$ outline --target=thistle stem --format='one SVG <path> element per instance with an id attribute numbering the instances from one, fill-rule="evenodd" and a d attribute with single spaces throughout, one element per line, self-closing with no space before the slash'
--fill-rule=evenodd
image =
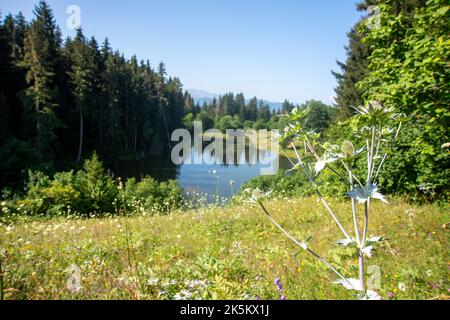
<path id="1" fill-rule="evenodd" d="M 300 156 L 298 153 L 296 148 L 294 144 L 293 143 L 291 144 L 298 159 L 300 165 L 304 171 L 311 183 L 315 188 L 319 198 L 331 216 L 347 239 L 352 240 L 352 239 L 348 233 L 342 225 L 330 207 L 325 199 L 322 195 L 317 185 L 312 177 L 308 173 Z"/>
<path id="2" fill-rule="evenodd" d="M 365 211 L 364 228 L 362 242 L 361 241 L 361 246 L 364 247 L 366 242 L 368 229 L 369 217 L 370 203 L 370 199 L 368 199 L 365 205 Z"/>
<path id="3" fill-rule="evenodd" d="M 360 240 L 359 229 L 358 224 L 357 217 L 356 200 L 352 198 L 351 200 L 352 206 L 352 210 L 354 226 L 356 239 L 359 246 L 361 245 Z M 353 180 L 352 167 L 350 164 L 349 171 L 349 181 L 351 190 L 352 192 L 354 188 L 353 185 Z"/>
<path id="4" fill-rule="evenodd" d="M 355 287 L 338 271 L 329 263 L 323 258 L 312 250 L 308 248 L 304 244 L 300 242 L 286 231 L 271 215 L 265 207 L 260 201 L 259 204 L 266 215 L 269 219 L 285 236 L 302 249 L 310 254 L 316 258 L 323 263 L 331 270 L 343 281 L 349 286 L 353 288 Z"/>
<path id="5" fill-rule="evenodd" d="M 364 289 L 365 284 L 364 283 L 364 259 L 362 249 L 361 251 L 362 245 L 360 239 L 356 207 L 356 203 L 355 199 L 351 199 L 352 206 L 352 210 L 354 225 L 355 230 L 356 240 L 358 244 L 358 256 L 359 272 L 359 276 L 360 286 L 362 289 L 362 291 L 366 291 Z M 353 190 L 353 181 L 352 166 L 350 163 L 349 168 L 349 181 L 351 190 Z"/>
<path id="6" fill-rule="evenodd" d="M 364 258 L 363 253 L 361 249 L 358 249 L 359 263 L 359 276 L 360 286 L 362 291 L 365 291 L 364 274 Z"/>
<path id="7" fill-rule="evenodd" d="M 0 301 L 3 301 L 4 299 L 4 275 L 2 265 L 2 257 L 0 257 Z"/>

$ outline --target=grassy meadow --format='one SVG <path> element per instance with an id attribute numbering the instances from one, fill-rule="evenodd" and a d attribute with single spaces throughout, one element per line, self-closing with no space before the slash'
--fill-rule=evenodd
<path id="1" fill-rule="evenodd" d="M 353 299 L 353 293 L 333 283 L 335 276 L 319 262 L 296 247 L 273 227 L 258 207 L 249 203 L 219 209 L 212 207 L 160 216 L 115 217 L 83 220 L 79 219 L 57 218 L 42 220 L 17 221 L 0 225 L 0 248 L 8 252 L 1 259 L 2 279 L 2 293 L 6 299 L 281 299 L 273 280 L 280 278 L 286 299 Z M 380 270 L 380 295 L 385 299 L 448 299 L 450 285 L 449 278 L 448 236 L 449 208 L 435 205 L 415 206 L 393 199 L 390 205 L 374 202 L 369 235 L 387 237 L 371 259 L 366 260 L 366 269 Z M 301 239 L 313 235 L 310 247 L 325 257 L 347 277 L 356 277 L 358 268 L 354 249 L 336 246 L 335 241 L 341 237 L 334 223 L 315 198 L 270 200 L 266 206 L 285 228 Z M 330 200 L 345 225 L 350 226 L 352 222 L 348 203 L 337 200 Z M 375 272 L 368 276 L 370 282 L 377 276 Z M 70 286 L 78 281 L 78 286 Z"/>

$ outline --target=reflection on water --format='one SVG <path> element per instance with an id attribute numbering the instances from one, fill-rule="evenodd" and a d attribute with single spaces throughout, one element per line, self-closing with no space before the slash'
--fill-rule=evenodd
<path id="1" fill-rule="evenodd" d="M 113 164 L 112 167 L 114 174 L 123 178 L 129 178 L 134 177 L 138 180 L 146 176 L 150 176 L 160 181 L 172 179 L 177 180 L 188 196 L 190 196 L 197 193 L 203 195 L 208 203 L 214 202 L 217 198 L 229 198 L 238 191 L 241 186 L 246 182 L 259 175 L 262 167 L 268 168 L 266 164 L 276 157 L 272 152 L 265 150 L 259 150 L 259 158 L 255 158 L 249 159 L 249 149 L 239 152 L 235 148 L 235 156 L 233 161 L 215 154 L 204 155 L 204 163 L 223 163 L 210 165 L 206 164 L 183 164 L 178 166 L 173 164 L 169 153 L 165 155 L 137 161 L 123 161 Z M 281 170 L 290 168 L 288 160 L 280 155 L 279 165 Z M 195 154 L 193 147 L 191 151 L 191 156 L 201 156 L 201 154 Z M 226 164 L 231 162 L 236 163 L 248 163 L 246 164 Z M 217 161 L 219 156 L 221 162 Z"/>

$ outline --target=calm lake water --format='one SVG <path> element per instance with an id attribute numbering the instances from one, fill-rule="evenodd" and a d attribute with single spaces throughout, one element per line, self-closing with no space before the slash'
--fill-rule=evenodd
<path id="1" fill-rule="evenodd" d="M 170 154 L 163 156 L 154 157 L 150 159 L 135 161 L 125 161 L 112 165 L 113 171 L 116 175 L 125 178 L 129 178 L 134 177 L 138 180 L 146 176 L 151 176 L 159 181 L 163 181 L 171 179 L 177 180 L 179 184 L 184 190 L 187 197 L 192 197 L 196 198 L 200 196 L 208 203 L 216 201 L 218 195 L 221 200 L 229 198 L 238 192 L 242 184 L 261 174 L 260 171 L 262 167 L 267 167 L 267 165 L 255 164 L 230 165 L 224 164 L 206 165 L 208 164 L 190 164 L 174 165 L 171 160 Z M 290 169 L 291 167 L 287 158 L 280 156 L 279 165 L 280 169 Z M 260 156 L 266 161 L 273 159 L 276 156 L 269 151 L 260 151 Z M 235 155 L 240 158 L 245 157 L 248 164 L 248 149 L 245 154 Z M 209 155 L 207 160 L 215 160 L 215 155 Z M 232 185 L 229 181 L 233 181 Z"/>

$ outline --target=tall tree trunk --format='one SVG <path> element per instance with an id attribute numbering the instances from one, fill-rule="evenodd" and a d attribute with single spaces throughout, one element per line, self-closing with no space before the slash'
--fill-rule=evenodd
<path id="1" fill-rule="evenodd" d="M 83 114 L 83 108 L 80 104 L 79 110 L 80 108 L 80 131 L 79 144 L 79 148 L 77 157 L 76 162 L 79 163 L 81 162 L 82 151 L 83 147 L 83 131 L 84 127 Z"/>
<path id="2" fill-rule="evenodd" d="M 38 155 L 39 159 L 42 159 L 43 154 L 42 145 L 42 135 L 41 131 L 42 125 L 42 116 L 40 112 L 40 108 L 39 103 L 38 101 L 35 102 L 36 114 L 36 137 L 37 145 L 39 153 Z"/>
<path id="3" fill-rule="evenodd" d="M 160 109 L 160 113 L 162 116 L 165 126 L 167 137 L 167 143 L 170 149 L 171 147 L 172 149 L 171 140 L 171 136 L 169 130 L 168 124 L 165 112 L 165 109 L 163 108 L 163 104 L 161 101 L 159 105 Z"/>

